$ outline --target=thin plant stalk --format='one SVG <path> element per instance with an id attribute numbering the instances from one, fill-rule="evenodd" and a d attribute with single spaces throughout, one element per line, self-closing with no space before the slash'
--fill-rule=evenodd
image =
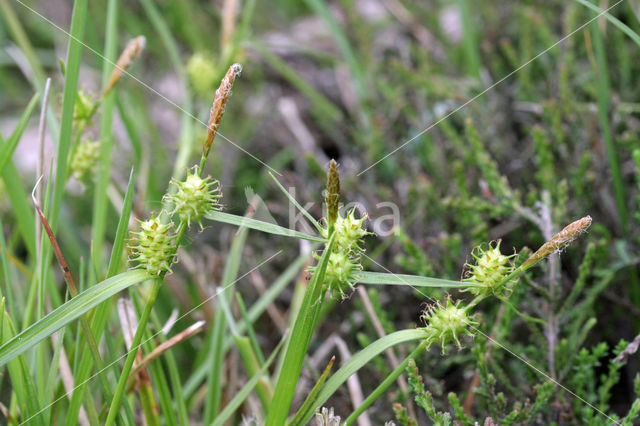
<path id="1" fill-rule="evenodd" d="M 361 414 L 367 409 L 378 399 L 382 396 L 382 395 L 406 369 L 408 364 L 411 359 L 416 359 L 421 356 L 428 346 L 428 340 L 423 340 L 386 378 L 379 385 L 356 409 L 345 421 L 345 425 L 349 426 L 354 423 Z"/>

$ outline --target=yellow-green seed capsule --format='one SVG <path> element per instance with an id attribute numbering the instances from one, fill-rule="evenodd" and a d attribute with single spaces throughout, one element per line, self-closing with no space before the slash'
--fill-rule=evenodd
<path id="1" fill-rule="evenodd" d="M 71 173 L 74 178 L 78 180 L 85 180 L 91 176 L 96 169 L 96 167 L 99 157 L 100 143 L 96 141 L 85 140 L 78 145 L 71 160 L 70 167 Z"/>
<path id="2" fill-rule="evenodd" d="M 467 314 L 466 309 L 459 307 L 460 301 L 453 303 L 449 297 L 445 305 L 441 305 L 440 303 L 427 307 L 422 316 L 427 325 L 424 329 L 428 333 L 427 341 L 429 346 L 438 342 L 441 346 L 443 355 L 445 353 L 446 345 L 450 343 L 455 343 L 458 348 L 461 348 L 459 337 L 465 334 L 473 337 L 473 333 L 468 330 L 468 327 L 478 325 Z"/>
<path id="3" fill-rule="evenodd" d="M 364 223 L 368 217 L 364 216 L 356 220 L 355 213 L 355 207 L 344 218 L 338 211 L 334 226 L 335 240 L 334 247 L 334 251 L 353 252 L 358 255 L 362 250 L 361 245 L 364 237 L 370 234 L 365 228 Z M 328 228 L 323 228 L 322 233 L 323 237 L 328 238 L 329 234 Z"/>
<path id="4" fill-rule="evenodd" d="M 467 275 L 464 281 L 471 283 L 471 286 L 465 290 L 477 295 L 487 296 L 491 295 L 502 296 L 505 289 L 505 279 L 513 270 L 513 266 L 511 260 L 515 255 L 506 256 L 501 253 L 500 248 L 501 241 L 496 242 L 488 244 L 488 248 L 485 249 L 481 246 L 475 248 L 472 254 L 475 260 L 475 265 L 467 264 L 468 270 Z"/>
<path id="5" fill-rule="evenodd" d="M 355 279 L 354 273 L 362 269 L 358 259 L 341 252 L 332 252 L 329 257 L 329 261 L 325 276 L 325 280 L 333 297 L 343 299 L 354 289 Z"/>
<path id="6" fill-rule="evenodd" d="M 174 260 L 175 248 L 173 243 L 175 236 L 171 231 L 173 223 L 163 224 L 159 217 L 152 216 L 151 219 L 140 222 L 140 231 L 132 233 L 132 241 L 134 244 L 131 248 L 132 254 L 131 261 L 137 262 L 137 268 L 145 269 L 151 275 L 158 275 L 162 273 L 171 271 L 171 266 Z"/>
<path id="7" fill-rule="evenodd" d="M 345 298 L 348 293 L 352 291 L 357 281 L 355 274 L 358 271 L 362 270 L 360 257 L 363 252 L 362 243 L 364 236 L 369 234 L 364 227 L 365 217 L 358 219 L 355 218 L 355 208 L 343 218 L 339 212 L 338 213 L 335 221 L 333 234 L 334 241 L 333 250 L 330 256 L 325 275 L 325 282 L 333 297 L 338 298 Z M 328 226 L 322 230 L 322 234 L 326 239 L 329 234 Z M 319 260 L 319 255 L 315 257 Z M 314 266 L 311 270 L 315 270 Z"/>
<path id="8" fill-rule="evenodd" d="M 197 172 L 197 168 L 194 168 L 194 172 L 188 171 L 186 179 L 181 182 L 173 178 L 171 182 L 176 188 L 175 193 L 165 195 L 165 201 L 173 205 L 173 209 L 171 214 L 176 214 L 190 226 L 191 220 L 197 221 L 202 227 L 201 219 L 207 214 L 215 210 L 220 210 L 219 201 L 221 195 L 218 181 L 210 179 L 212 177 L 201 178 Z"/>

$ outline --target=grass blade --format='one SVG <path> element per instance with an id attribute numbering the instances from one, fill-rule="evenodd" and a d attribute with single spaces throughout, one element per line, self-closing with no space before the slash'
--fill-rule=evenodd
<path id="1" fill-rule="evenodd" d="M 329 255 L 333 249 L 336 234 L 333 234 L 325 248 L 321 257 L 318 262 L 316 271 L 313 276 L 305 293 L 301 308 L 296 318 L 290 338 L 290 342 L 296 342 L 292 345 L 288 345 L 283 364 L 288 367 L 283 369 L 278 379 L 270 412 L 267 418 L 266 424 L 275 426 L 285 424 L 307 350 L 313 334 L 318 312 L 322 305 L 322 290 L 326 269 L 329 262 Z"/>
<path id="2" fill-rule="evenodd" d="M 26 127 L 39 98 L 39 93 L 34 94 L 22 115 L 14 131 L 10 137 L 0 150 L 0 173 L 3 171 L 5 166 L 12 157 Z"/>
<path id="3" fill-rule="evenodd" d="M 1 173 L 2 178 L 4 181 L 7 194 L 17 222 L 17 226 L 19 231 L 22 235 L 24 242 L 31 258 L 36 259 L 34 218 L 34 214 L 29 202 L 17 169 L 10 158 Z M 0 134 L 0 147 L 4 146 L 4 141 Z"/>
<path id="4" fill-rule="evenodd" d="M 115 103 L 115 93 L 111 90 L 103 100 L 101 107 L 101 117 L 99 139 L 100 146 L 99 151 L 99 161 L 97 167 L 97 177 L 94 192 L 94 198 L 91 236 L 94 246 L 97 250 L 94 259 L 95 268 L 99 274 L 103 275 L 103 251 L 106 228 L 108 203 L 107 190 L 111 177 L 112 154 L 114 142 L 112 128 Z M 117 56 L 117 29 L 119 0 L 109 0 L 107 7 L 105 42 L 102 76 L 103 90 L 108 86 Z"/>
<path id="5" fill-rule="evenodd" d="M 8 369 L 14 391 L 24 419 L 30 419 L 34 416 L 32 424 L 38 425 L 43 424 L 41 417 L 36 415 L 39 410 L 38 393 L 36 390 L 35 384 L 29 372 L 24 357 L 20 357 L 7 364 Z M 4 298 L 0 304 L 2 320 L 0 325 L 0 342 L 8 342 L 16 338 L 11 339 L 15 332 L 12 322 L 4 307 Z"/>
<path id="6" fill-rule="evenodd" d="M 326 380 L 328 378 L 332 368 L 335 361 L 335 356 L 333 356 L 321 375 L 304 402 L 296 414 L 295 414 L 290 423 L 290 426 L 297 426 L 298 424 L 302 425 L 302 417 L 310 408 L 313 403 Z"/>
<path id="7" fill-rule="evenodd" d="M 629 27 L 614 16 L 595 5 L 591 3 L 587 0 L 573 0 L 588 8 L 600 15 L 604 17 L 621 31 L 625 34 L 635 43 L 640 47 L 640 36 Z"/>
<path id="8" fill-rule="evenodd" d="M 310 419 L 316 409 L 322 406 L 333 394 L 349 377 L 371 361 L 372 359 L 391 347 L 403 343 L 423 339 L 427 337 L 426 333 L 420 329 L 408 329 L 395 332 L 385 336 L 377 340 L 355 355 L 332 376 L 326 383 L 309 409 L 305 414 L 302 424 L 306 424 Z"/>
<path id="9" fill-rule="evenodd" d="M 266 222 L 250 218 L 217 211 L 206 214 L 205 218 L 210 220 L 244 227 L 276 235 L 302 239 L 315 242 L 327 242 L 324 238 L 307 234 Z"/>
<path id="10" fill-rule="evenodd" d="M 366 271 L 354 272 L 354 276 L 357 283 L 361 284 L 384 285 L 405 285 L 420 287 L 428 287 L 453 288 L 470 287 L 473 283 L 466 282 L 411 275 L 373 272 Z"/>
<path id="11" fill-rule="evenodd" d="M 72 137 L 74 109 L 76 100 L 82 49 L 82 43 L 87 14 L 88 0 L 76 0 L 74 4 L 67 55 L 60 133 L 57 152 L 56 175 L 58 177 L 55 181 L 51 209 L 49 213 L 50 217 L 50 224 L 54 232 L 57 230 L 58 216 L 66 182 L 67 170 Z"/>
<path id="12" fill-rule="evenodd" d="M 86 290 L 62 305 L 11 339 L 0 347 L 0 367 L 63 327 L 114 295 L 130 286 L 152 278 L 143 270 L 131 270 L 105 280 Z"/>

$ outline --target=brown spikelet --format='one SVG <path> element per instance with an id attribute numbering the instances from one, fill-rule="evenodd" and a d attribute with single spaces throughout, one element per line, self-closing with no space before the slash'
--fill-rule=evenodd
<path id="1" fill-rule="evenodd" d="M 235 80 L 240 74 L 242 70 L 242 66 L 236 62 L 235 64 L 231 65 L 223 78 L 219 87 L 216 91 L 214 101 L 210 113 L 208 125 L 208 134 L 206 142 L 203 149 L 203 159 L 206 159 L 215 137 L 224 112 L 226 103 L 231 91 L 231 89 Z"/>
<path id="2" fill-rule="evenodd" d="M 590 216 L 586 216 L 571 223 L 553 237 L 536 251 L 528 260 L 523 263 L 522 267 L 529 267 L 550 255 L 550 254 L 561 251 L 565 248 L 590 226 L 592 222 L 592 218 Z"/>
<path id="3" fill-rule="evenodd" d="M 330 230 L 331 231 L 337 219 L 340 199 L 340 181 L 336 160 L 331 160 L 327 174 L 327 190 L 325 198 L 325 201 L 327 205 L 327 218 Z"/>
<path id="4" fill-rule="evenodd" d="M 144 48 L 146 43 L 146 39 L 143 35 L 138 37 L 131 39 L 118 59 L 118 60 L 106 86 L 103 93 L 103 97 L 109 93 L 117 83 L 123 74 L 140 54 Z"/>

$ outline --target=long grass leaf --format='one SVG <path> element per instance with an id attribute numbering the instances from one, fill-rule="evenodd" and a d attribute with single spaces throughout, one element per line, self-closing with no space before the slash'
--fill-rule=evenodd
<path id="1" fill-rule="evenodd" d="M 587 0 L 573 0 L 601 15 L 605 18 L 625 34 L 635 43 L 640 47 L 640 36 L 629 27 L 617 18 L 609 13 L 600 8 L 596 5 L 591 3 Z"/>
<path id="2" fill-rule="evenodd" d="M 250 218 L 217 211 L 206 214 L 205 218 L 210 220 L 245 227 L 267 233 L 306 240 L 316 242 L 327 242 L 324 238 L 307 234 L 293 230 L 274 224 Z"/>
<path id="3" fill-rule="evenodd" d="M 101 107 L 101 117 L 99 139 L 99 161 L 97 167 L 97 177 L 94 191 L 93 210 L 91 236 L 94 248 L 97 250 L 94 259 L 95 268 L 99 274 L 103 274 L 103 251 L 107 222 L 107 211 L 109 204 L 107 193 L 107 189 L 111 181 L 112 154 L 114 142 L 112 127 L 115 102 L 115 93 L 111 90 L 103 100 Z M 105 40 L 104 56 L 102 72 L 102 80 L 103 90 L 107 87 L 116 60 L 118 35 L 117 31 L 119 0 L 109 0 L 107 6 Z"/>
<path id="4" fill-rule="evenodd" d="M 305 293 L 302 304 L 295 321 L 289 340 L 295 343 L 288 345 L 284 360 L 285 369 L 281 371 L 276 387 L 271 409 L 267 418 L 266 424 L 273 426 L 285 424 L 291 405 L 306 353 L 314 331 L 314 324 L 317 318 L 317 312 L 322 304 L 322 289 L 327 266 L 329 262 L 329 255 L 333 249 L 335 238 L 335 232 L 325 247 L 314 274 Z"/>
<path id="5" fill-rule="evenodd" d="M 30 374 L 24 357 L 18 357 L 7 364 L 9 375 L 11 379 L 13 390 L 16 394 L 18 403 L 20 407 L 24 419 L 30 419 L 31 424 L 39 425 L 43 424 L 41 416 L 36 416 L 39 410 L 38 392 L 36 390 L 35 384 Z M 4 299 L 1 304 L 3 309 L 0 313 L 3 316 L 1 334 L 2 338 L 1 342 L 7 343 L 15 339 L 15 332 L 12 321 L 4 308 Z M 32 415 L 36 417 L 31 419 Z"/>
<path id="6" fill-rule="evenodd" d="M 34 218 L 34 214 L 21 180 L 17 168 L 10 159 L 2 171 L 1 176 L 4 181 L 7 194 L 16 219 L 18 230 L 21 234 L 30 256 L 34 259 L 36 258 Z M 0 134 L 0 147 L 4 146 L 4 141 Z"/>
<path id="7" fill-rule="evenodd" d="M 323 372 L 298 411 L 291 420 L 289 424 L 291 426 L 296 426 L 301 424 L 302 417 L 310 408 L 317 396 L 329 375 L 333 366 L 335 361 L 335 357 L 333 357 L 325 368 Z"/>
<path id="8" fill-rule="evenodd" d="M 472 283 L 466 282 L 411 275 L 373 272 L 366 271 L 354 272 L 355 281 L 361 284 L 384 285 L 397 285 L 422 287 L 459 288 L 472 286 Z"/>
<path id="9" fill-rule="evenodd" d="M 0 347 L 0 367 L 63 327 L 114 295 L 130 286 L 152 278 L 143 270 L 131 270 L 118 275 L 93 286 L 68 301 L 11 339 Z"/>
<path id="10" fill-rule="evenodd" d="M 304 415 L 302 425 L 307 423 L 317 408 L 322 406 L 350 376 L 369 363 L 374 358 L 389 348 L 402 343 L 424 339 L 428 336 L 422 329 L 408 329 L 395 332 L 385 336 L 377 340 L 356 354 L 345 364 L 338 370 L 333 375 L 326 383 L 309 409 Z"/>
<path id="11" fill-rule="evenodd" d="M 60 135 L 57 150 L 56 176 L 58 177 L 55 181 L 51 209 L 49 213 L 49 219 L 51 227 L 55 234 L 57 228 L 60 206 L 65 188 L 67 172 L 72 136 L 74 109 L 77 95 L 78 79 L 83 45 L 82 43 L 87 15 L 88 0 L 76 0 L 74 4 L 68 45 L 62 108 Z"/>
<path id="12" fill-rule="evenodd" d="M 22 115 L 14 131 L 7 141 L 0 149 L 0 173 L 3 171 L 5 166 L 12 157 L 15 150 L 29 121 L 30 118 L 39 98 L 39 93 L 34 94 Z"/>
<path id="13" fill-rule="evenodd" d="M 107 279 L 115 276 L 120 267 L 125 244 L 125 239 L 127 235 L 130 215 L 132 206 L 134 187 L 134 174 L 132 169 L 130 176 L 126 194 L 124 198 L 123 207 L 117 229 L 107 273 Z M 80 383 L 74 392 L 67 413 L 67 418 L 72 419 L 77 418 L 78 413 L 82 404 L 86 387 L 86 381 L 92 371 L 93 365 L 90 359 L 89 349 L 85 348 L 82 358 L 87 360 L 80 364 L 78 369 L 75 373 L 75 380 Z M 100 340 L 106 324 L 110 306 L 109 302 L 99 305 L 96 309 L 91 325 L 93 335 L 96 340 Z M 117 370 L 116 366 L 112 366 L 114 370 Z"/>

